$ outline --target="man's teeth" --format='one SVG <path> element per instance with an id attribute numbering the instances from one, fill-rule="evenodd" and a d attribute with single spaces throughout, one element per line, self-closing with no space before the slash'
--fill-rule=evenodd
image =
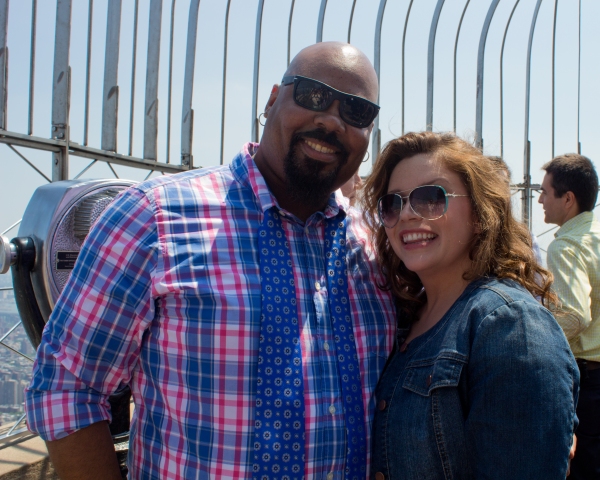
<path id="1" fill-rule="evenodd" d="M 335 153 L 335 150 L 328 148 L 316 143 L 307 140 L 306 143 L 312 148 L 319 152 L 328 154 Z"/>
<path id="2" fill-rule="evenodd" d="M 432 233 L 424 233 L 421 232 L 417 233 L 411 233 L 403 235 L 403 241 L 404 243 L 408 243 L 426 240 L 430 240 L 436 237 L 436 235 Z"/>

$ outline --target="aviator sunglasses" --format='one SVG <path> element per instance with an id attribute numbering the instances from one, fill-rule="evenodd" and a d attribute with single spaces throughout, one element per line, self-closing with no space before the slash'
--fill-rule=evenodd
<path id="1" fill-rule="evenodd" d="M 344 122 L 352 126 L 360 128 L 366 128 L 371 124 L 378 114 L 380 107 L 376 104 L 361 97 L 345 93 L 335 89 L 324 83 L 307 77 L 296 75 L 296 76 L 284 76 L 281 83 L 285 86 L 294 84 L 293 96 L 296 104 L 304 108 L 314 111 L 325 111 L 330 107 L 334 100 L 339 100 L 339 115 Z"/>
<path id="2" fill-rule="evenodd" d="M 420 217 L 426 220 L 435 220 L 440 218 L 446 213 L 448 206 L 448 197 L 469 197 L 469 195 L 452 194 L 448 193 L 442 186 L 436 185 L 424 185 L 415 188 L 408 193 L 408 195 L 403 196 L 398 193 L 389 193 L 381 197 L 378 201 L 378 213 L 381 224 L 387 228 L 393 228 L 399 221 L 400 214 L 403 208 L 405 199 L 407 199 L 412 211 Z"/>

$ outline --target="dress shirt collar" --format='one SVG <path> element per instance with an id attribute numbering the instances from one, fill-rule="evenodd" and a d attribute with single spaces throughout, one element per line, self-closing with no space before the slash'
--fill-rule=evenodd
<path id="1" fill-rule="evenodd" d="M 555 232 L 554 236 L 557 237 L 568 234 L 579 227 L 588 223 L 590 223 L 594 220 L 594 216 L 593 212 L 586 211 L 581 213 L 570 219 L 566 222 Z"/>

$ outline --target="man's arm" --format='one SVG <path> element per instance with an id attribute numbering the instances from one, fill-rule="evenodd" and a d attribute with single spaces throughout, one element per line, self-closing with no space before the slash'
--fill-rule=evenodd
<path id="1" fill-rule="evenodd" d="M 589 326 L 591 322 L 591 286 L 588 273 L 581 249 L 567 241 L 560 238 L 553 241 L 548 250 L 548 267 L 554 276 L 553 289 L 560 299 L 562 306 L 562 312 L 556 312 L 556 318 L 569 341 L 573 339 Z"/>
<path id="2" fill-rule="evenodd" d="M 93 424 L 59 440 L 47 441 L 46 443 L 51 460 L 57 473 L 62 480 L 121 480 L 120 470 L 107 422 L 103 421 Z"/>

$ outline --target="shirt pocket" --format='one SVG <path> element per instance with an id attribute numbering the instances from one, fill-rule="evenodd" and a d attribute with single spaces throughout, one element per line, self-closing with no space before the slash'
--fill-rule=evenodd
<path id="1" fill-rule="evenodd" d="M 435 389 L 447 387 L 458 387 L 462 370 L 467 361 L 466 356 L 456 352 L 442 352 L 437 357 L 429 359 L 419 359 L 409 362 L 406 368 L 407 373 L 403 383 L 403 388 L 423 396 L 430 396 Z"/>

